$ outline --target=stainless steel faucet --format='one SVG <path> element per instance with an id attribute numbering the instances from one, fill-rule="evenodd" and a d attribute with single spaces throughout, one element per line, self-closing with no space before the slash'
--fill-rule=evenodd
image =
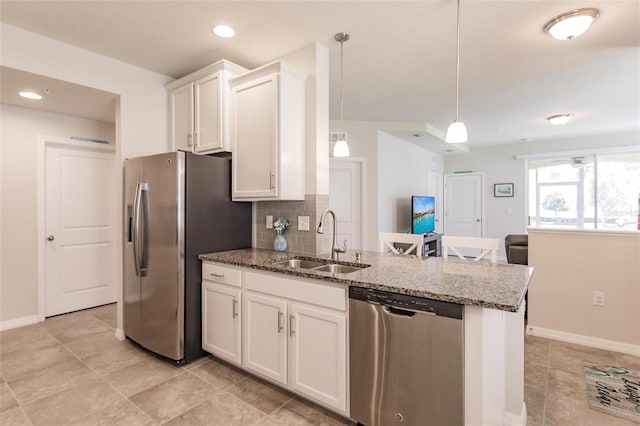
<path id="1" fill-rule="evenodd" d="M 331 255 L 331 260 L 338 260 L 338 253 L 346 253 L 346 245 L 347 241 L 345 239 L 343 247 L 337 244 L 337 220 L 336 215 L 334 211 L 330 209 L 326 209 L 321 216 L 317 229 L 317 233 L 322 234 L 324 233 L 323 226 L 325 218 L 328 213 L 331 213 L 333 220 L 333 235 Z"/>

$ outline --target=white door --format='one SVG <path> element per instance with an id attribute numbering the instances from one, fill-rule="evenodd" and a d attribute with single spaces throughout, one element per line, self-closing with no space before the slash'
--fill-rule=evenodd
<path id="1" fill-rule="evenodd" d="M 245 292 L 243 300 L 243 364 L 247 368 L 283 384 L 287 384 L 287 340 L 286 335 L 287 303 L 278 299 Z"/>
<path id="2" fill-rule="evenodd" d="M 181 150 L 191 151 L 193 144 L 194 120 L 194 94 L 193 83 L 189 83 L 171 91 L 169 97 L 169 117 L 171 146 L 174 151 Z"/>
<path id="3" fill-rule="evenodd" d="M 279 79 L 277 73 L 269 75 L 232 88 L 232 126 L 231 131 L 233 158 L 232 166 L 233 198 L 271 198 L 279 196 L 278 175 L 278 145 L 279 131 L 278 127 L 279 113 Z"/>
<path id="4" fill-rule="evenodd" d="M 241 314 L 240 309 L 241 293 L 239 289 L 223 285 L 219 285 L 205 280 L 202 287 L 202 341 L 203 349 L 226 360 L 239 364 L 241 363 L 241 333 L 240 322 Z"/>
<path id="5" fill-rule="evenodd" d="M 365 218 L 363 214 L 363 199 L 364 195 L 363 188 L 363 165 L 361 161 L 346 159 L 330 159 L 330 188 L 329 207 L 336 213 L 338 221 L 338 232 L 337 239 L 340 245 L 346 240 L 348 249 L 362 249 L 365 245 L 364 230 Z"/>
<path id="6" fill-rule="evenodd" d="M 200 152 L 212 150 L 223 150 L 223 143 L 221 118 L 222 106 L 222 97 L 220 79 L 220 73 L 214 73 L 198 80 L 194 84 L 194 97 L 195 101 L 194 122 L 194 143 L 196 152 Z"/>
<path id="7" fill-rule="evenodd" d="M 344 315 L 339 315 L 328 310 L 295 303 L 291 303 L 289 313 L 290 317 L 289 326 L 290 343 L 289 348 L 290 367 L 289 372 L 289 383 L 292 388 L 302 393 L 341 411 L 346 411 L 346 321 Z"/>
<path id="8" fill-rule="evenodd" d="M 115 231 L 115 163 L 112 148 L 108 151 L 69 145 L 64 146 L 47 143 L 45 151 L 45 233 L 47 241 L 45 247 L 45 317 L 115 302 L 116 298 Z"/>
<path id="9" fill-rule="evenodd" d="M 442 175 L 440 172 L 434 171 L 430 171 L 429 173 L 427 186 L 428 190 L 427 194 L 435 197 L 435 233 L 442 234 L 443 222 L 442 218 L 443 214 L 443 195 Z"/>
<path id="10" fill-rule="evenodd" d="M 479 237 L 483 237 L 483 175 L 480 173 L 470 173 L 466 174 L 445 175 L 445 235 Z"/>

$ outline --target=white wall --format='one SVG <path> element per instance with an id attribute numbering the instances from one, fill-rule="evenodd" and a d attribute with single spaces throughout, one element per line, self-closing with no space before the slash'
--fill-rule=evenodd
<path id="1" fill-rule="evenodd" d="M 528 217 L 526 194 L 528 178 L 526 160 L 516 160 L 514 156 L 525 154 L 566 151 L 640 144 L 640 132 L 627 132 L 617 134 L 588 136 L 577 138 L 553 140 L 493 146 L 481 148 L 472 148 L 469 154 L 452 155 L 444 158 L 444 170 L 446 174 L 462 171 L 485 172 L 485 236 L 489 238 L 497 238 L 502 239 L 509 234 L 521 234 L 526 233 Z M 497 198 L 493 197 L 493 187 L 494 183 L 514 183 L 514 197 Z M 501 241 L 499 256 L 505 257 L 503 240 Z"/>
<path id="2" fill-rule="evenodd" d="M 329 194 L 329 144 L 328 140 L 329 124 L 329 61 L 328 48 L 321 44 L 315 43 L 285 55 L 280 58 L 307 73 L 305 114 L 306 118 L 305 173 L 305 194 Z"/>
<path id="3" fill-rule="evenodd" d="M 380 232 L 411 232 L 411 195 L 436 195 L 428 193 L 427 186 L 430 170 L 442 170 L 442 157 L 430 151 L 409 142 L 399 139 L 384 132 L 380 132 L 378 142 L 378 228 Z"/>
<path id="4" fill-rule="evenodd" d="M 346 132 L 351 156 L 365 159 L 367 172 L 366 176 L 367 200 L 366 212 L 367 216 L 367 246 L 363 249 L 376 251 L 380 249 L 377 236 L 379 232 L 391 230 L 380 228 L 379 195 L 385 198 L 384 214 L 385 228 L 401 227 L 402 223 L 393 223 L 394 218 L 389 221 L 390 213 L 395 207 L 387 202 L 405 195 L 404 191 L 396 197 L 394 193 L 397 189 L 385 187 L 380 191 L 381 180 L 379 167 L 383 166 L 382 173 L 395 173 L 395 169 L 402 168 L 404 173 L 413 177 L 418 181 L 422 180 L 422 173 L 426 176 L 429 170 L 435 170 L 442 171 L 442 157 L 422 148 L 391 136 L 384 130 L 414 130 L 421 127 L 419 123 L 397 122 L 347 121 L 343 123 L 342 130 Z M 410 157 L 409 153 L 417 153 L 424 155 L 427 162 L 424 166 L 417 164 L 413 167 L 403 167 L 403 163 Z M 378 145 L 382 139 L 385 151 L 393 151 L 394 161 L 387 160 L 380 154 Z M 341 121 L 331 120 L 330 125 L 331 132 L 341 131 Z M 427 182 L 426 178 L 422 183 L 425 187 L 420 192 L 427 192 Z M 435 163 L 429 163 L 429 156 L 435 159 Z M 430 164 L 435 167 L 430 168 Z"/>
<path id="5" fill-rule="evenodd" d="M 113 144 L 115 140 L 115 126 L 111 124 L 7 105 L 0 105 L 0 116 L 2 120 L 1 139 L 2 162 L 0 172 L 2 185 L 0 189 L 2 204 L 0 243 L 2 247 L 0 290 L 0 322 L 37 314 L 38 306 L 37 236 L 38 144 L 38 136 L 51 136 L 63 138 L 78 136 L 106 140 Z"/>
<path id="6" fill-rule="evenodd" d="M 152 72 L 51 39 L 4 24 L 0 24 L 0 64 L 9 67 L 118 94 L 119 98 L 116 108 L 116 157 L 121 161 L 125 158 L 168 151 L 167 130 L 167 99 L 164 86 L 171 78 Z M 6 281 L 3 267 L 1 289 L 8 285 L 21 286 L 20 298 L 33 298 L 33 289 L 38 284 L 30 279 L 12 277 Z M 37 314 L 37 301 L 32 300 L 19 311 L 10 311 L 11 317 L 3 310 L 1 320 L 16 320 L 16 315 L 29 316 Z M 118 204 L 116 222 L 117 229 L 122 229 L 122 174 L 116 183 Z M 122 235 L 118 234 L 117 248 L 118 276 L 122 278 Z M 8 247 L 18 242 L 5 240 L 3 231 L 3 260 Z M 18 300 L 6 300 L 3 296 L 2 306 L 21 305 Z M 3 173 L 3 188 L 13 178 Z M 34 257 L 30 262 L 32 270 L 37 263 Z M 21 223 L 22 226 L 34 227 L 35 223 Z M 118 319 L 121 329 L 122 315 L 119 311 Z M 5 164 L 9 159 L 3 153 L 2 160 Z M 122 282 L 120 282 L 119 298 L 121 296 Z M 9 222 L 2 216 L 3 225 Z M 35 241 L 24 243 L 35 245 Z"/>
<path id="7" fill-rule="evenodd" d="M 640 232 L 620 232 L 585 230 L 557 230 L 529 228 L 529 264 L 535 268 L 529 289 L 528 332 L 536 335 L 640 355 Z M 605 292 L 605 306 L 593 306 L 593 291 Z"/>

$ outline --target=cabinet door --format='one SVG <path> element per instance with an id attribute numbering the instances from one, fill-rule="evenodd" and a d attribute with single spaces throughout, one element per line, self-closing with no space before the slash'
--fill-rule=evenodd
<path id="1" fill-rule="evenodd" d="M 279 82 L 277 73 L 269 75 L 232 88 L 232 127 L 231 132 L 233 156 L 233 198 L 272 198 L 278 195 L 277 155 L 278 149 L 278 86 Z"/>
<path id="2" fill-rule="evenodd" d="M 340 315 L 324 309 L 295 303 L 290 303 L 289 309 L 289 385 L 295 390 L 344 412 L 346 408 L 346 321 L 344 315 Z"/>
<path id="3" fill-rule="evenodd" d="M 169 119 L 171 144 L 173 151 L 180 150 L 192 151 L 193 139 L 193 110 L 194 106 L 193 83 L 189 83 L 171 91 L 169 97 Z"/>
<path id="4" fill-rule="evenodd" d="M 222 151 L 224 142 L 222 134 L 222 115 L 223 111 L 222 100 L 222 91 L 220 73 L 216 73 L 197 80 L 194 84 L 194 98 L 195 102 L 194 121 L 194 147 L 196 153 Z"/>
<path id="5" fill-rule="evenodd" d="M 215 355 L 237 364 L 241 364 L 241 291 L 236 288 L 212 283 L 207 281 L 203 281 L 202 294 L 202 343 L 203 349 Z"/>
<path id="6" fill-rule="evenodd" d="M 287 309 L 286 302 L 279 299 L 246 292 L 244 296 L 243 319 L 243 363 L 246 368 L 283 384 L 287 384 L 287 349 L 286 329 Z"/>

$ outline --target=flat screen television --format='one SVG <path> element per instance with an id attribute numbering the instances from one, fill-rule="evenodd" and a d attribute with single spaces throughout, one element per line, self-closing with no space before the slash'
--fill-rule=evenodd
<path id="1" fill-rule="evenodd" d="M 412 217 L 412 234 L 427 234 L 435 231 L 435 198 L 430 196 L 412 196 L 412 211 L 411 209 Z"/>

